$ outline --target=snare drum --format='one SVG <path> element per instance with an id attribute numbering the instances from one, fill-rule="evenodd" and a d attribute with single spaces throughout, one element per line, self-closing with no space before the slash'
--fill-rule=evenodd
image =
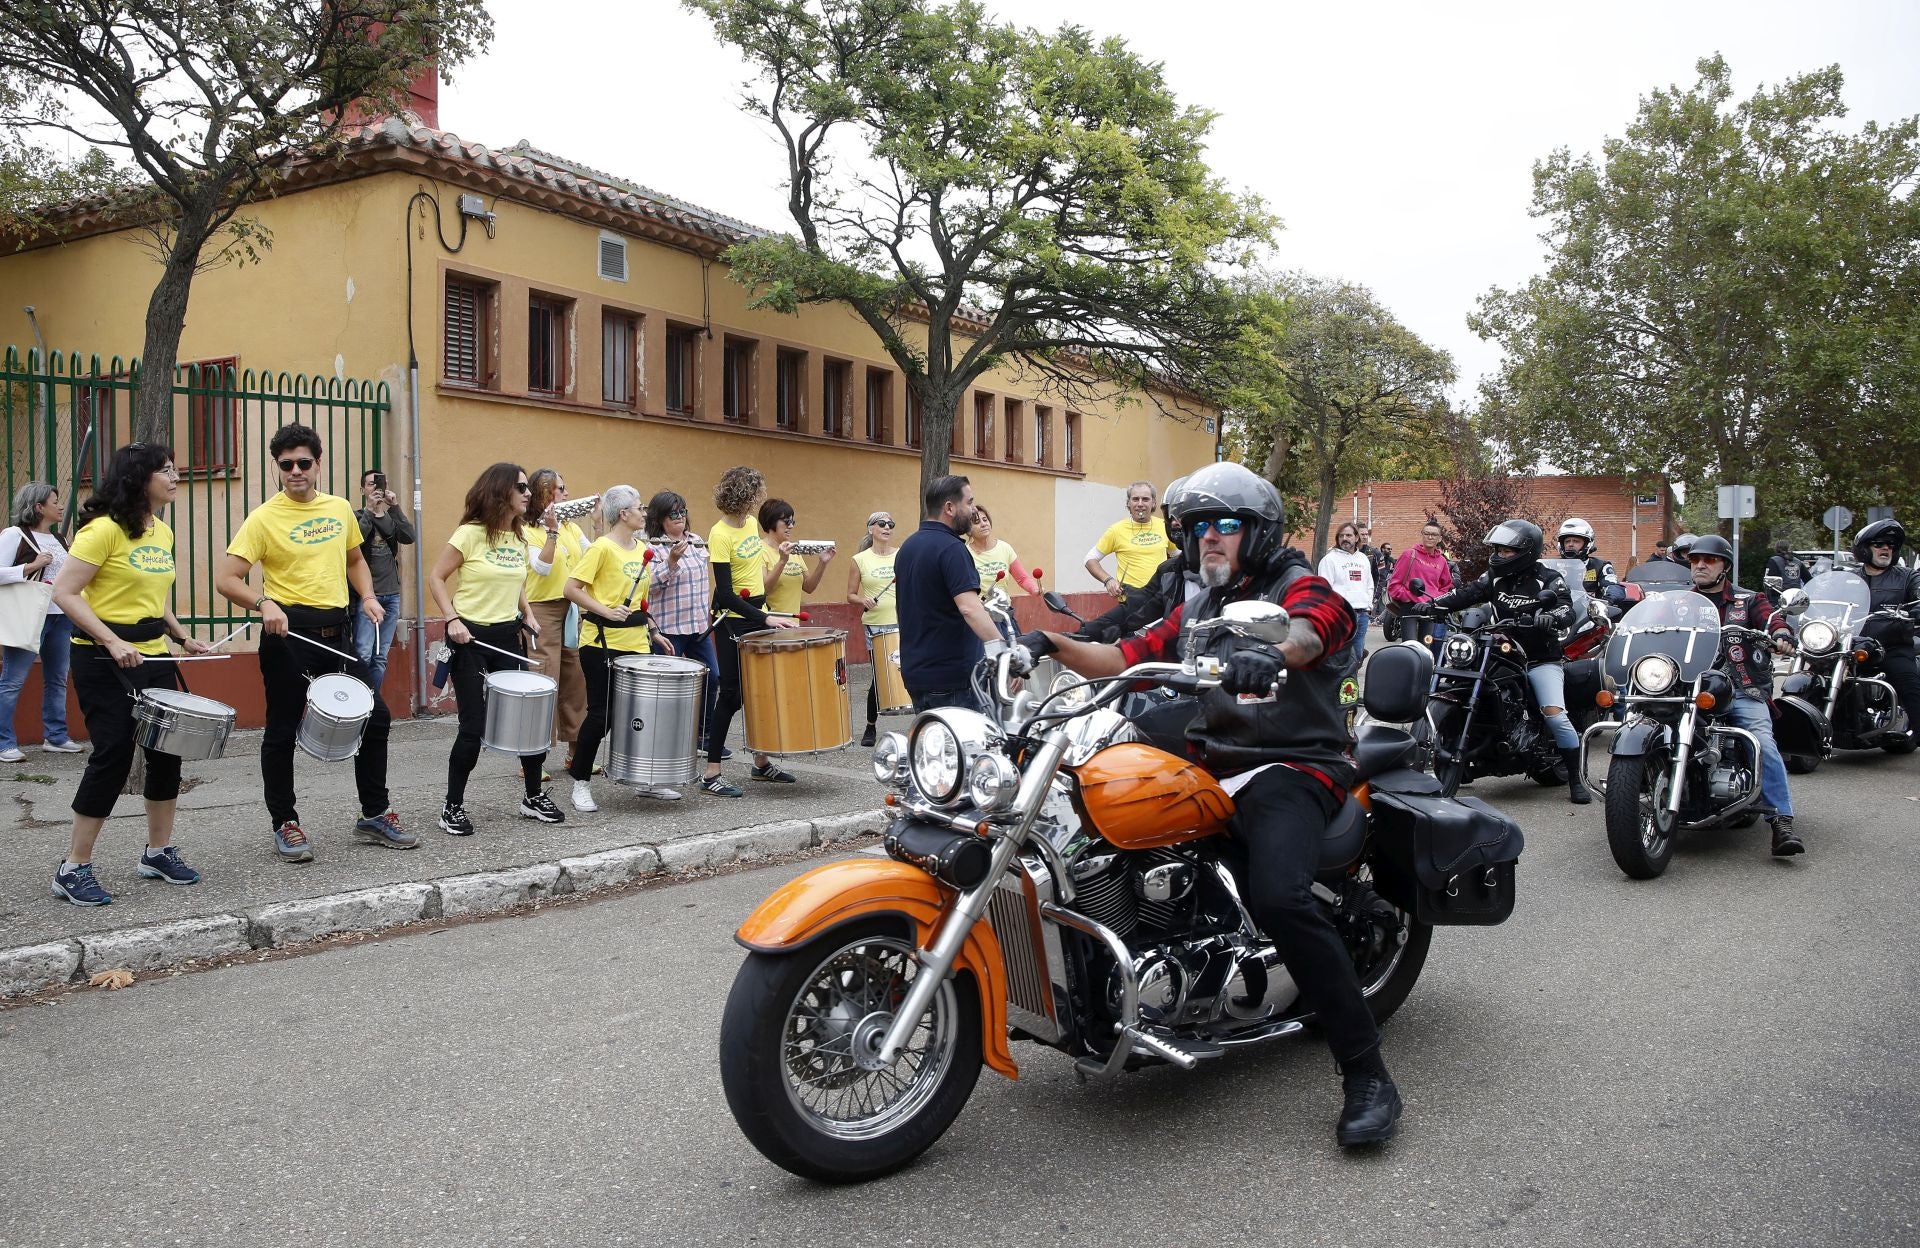
<path id="1" fill-rule="evenodd" d="M 845 631 L 821 627 L 801 627 L 748 633 L 738 639 L 741 682 L 746 719 L 746 744 L 751 751 L 773 755 L 811 754 L 845 748 L 852 740 L 845 666 Z"/>
<path id="2" fill-rule="evenodd" d="M 235 723 L 235 709 L 217 701 L 175 689 L 155 687 L 143 689 L 134 709 L 135 744 L 146 749 L 192 761 L 221 758 Z"/>
<path id="3" fill-rule="evenodd" d="M 692 784 L 700 775 L 699 727 L 707 674 L 705 663 L 667 656 L 632 654 L 614 660 L 607 735 L 609 746 L 606 774 L 617 782 L 632 785 Z"/>
<path id="4" fill-rule="evenodd" d="M 334 673 L 315 677 L 308 686 L 307 705 L 295 739 L 300 747 L 313 757 L 325 762 L 345 761 L 357 755 L 366 724 L 372 713 L 375 699 L 371 690 L 363 681 L 349 675 Z"/>
<path id="5" fill-rule="evenodd" d="M 871 640 L 877 710 L 881 713 L 909 712 L 912 708 L 912 698 L 906 688 L 901 672 L 900 635 L 896 629 L 875 634 Z"/>
<path id="6" fill-rule="evenodd" d="M 522 670 L 501 670 L 488 673 L 485 684 L 485 718 L 482 739 L 483 747 L 502 753 L 519 756 L 544 754 L 549 750 L 557 704 L 557 682 L 550 677 Z"/>

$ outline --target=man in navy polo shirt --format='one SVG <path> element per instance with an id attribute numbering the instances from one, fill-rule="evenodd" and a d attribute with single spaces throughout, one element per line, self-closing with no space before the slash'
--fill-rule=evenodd
<path id="1" fill-rule="evenodd" d="M 894 563 L 900 634 L 901 675 L 917 712 L 950 705 L 983 711 L 971 684 L 971 674 L 982 657 L 1005 646 L 980 597 L 980 577 L 964 539 L 974 520 L 973 494 L 967 477 L 948 475 L 934 479 L 925 490 L 923 523 L 901 546 Z"/>

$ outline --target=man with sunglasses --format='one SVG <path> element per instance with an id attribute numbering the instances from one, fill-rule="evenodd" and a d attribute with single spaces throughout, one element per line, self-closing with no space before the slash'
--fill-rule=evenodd
<path id="1" fill-rule="evenodd" d="M 1247 909 L 1278 949 L 1312 1009 L 1343 1075 L 1344 1101 L 1335 1136 L 1343 1147 L 1378 1144 L 1392 1137 L 1403 1105 L 1381 1057 L 1380 1037 L 1345 942 L 1313 890 L 1323 838 L 1347 800 L 1354 773 L 1338 692 L 1356 626 L 1352 610 L 1300 551 L 1286 545 L 1283 501 L 1273 485 L 1237 463 L 1210 463 L 1187 478 L 1177 505 L 1186 560 L 1198 579 L 1160 620 L 1110 646 L 1050 632 L 1028 633 L 1019 640 L 1032 655 L 1056 654 L 1063 665 L 1086 676 L 1114 676 L 1140 661 L 1178 659 L 1187 622 L 1216 618 L 1231 602 L 1262 601 L 1281 605 L 1290 615 L 1289 635 L 1277 645 L 1219 630 L 1206 636 L 1203 653 L 1226 662 L 1220 686 L 1202 695 L 1186 737 L 1189 749 L 1235 798 L 1232 832 L 1247 853 Z"/>
<path id="2" fill-rule="evenodd" d="M 1920 739 L 1920 664 L 1916 664 L 1915 637 L 1920 625 L 1920 570 L 1909 571 L 1898 562 L 1907 537 L 1904 528 L 1897 520 L 1885 519 L 1868 524 L 1857 533 L 1851 550 L 1859 564 L 1858 572 L 1869 584 L 1871 611 L 1888 611 L 1906 616 L 1902 619 L 1883 618 L 1869 621 L 1862 631 L 1884 647 L 1884 670 L 1908 721 L 1908 750 Z"/>
<path id="3" fill-rule="evenodd" d="M 362 816 L 354 825 L 354 834 L 369 843 L 402 849 L 415 847 L 418 838 L 404 831 L 390 806 L 386 778 L 390 716 L 367 667 L 356 658 L 347 661 L 330 651 L 353 652 L 352 600 L 376 627 L 386 616 L 361 549 L 363 539 L 357 517 L 347 500 L 318 491 L 322 443 L 314 428 L 292 423 L 277 430 L 268 447 L 279 470 L 282 490 L 249 514 L 232 540 L 218 570 L 214 587 L 231 603 L 261 615 L 260 668 L 266 696 L 266 724 L 260 751 L 263 785 L 277 853 L 288 862 L 310 862 L 313 848 L 296 812 L 293 752 L 311 678 L 343 670 L 372 687 L 373 707 L 353 763 Z M 265 592 L 255 590 L 247 580 L 256 563 L 264 570 Z M 320 643 L 312 646 L 289 633 Z"/>

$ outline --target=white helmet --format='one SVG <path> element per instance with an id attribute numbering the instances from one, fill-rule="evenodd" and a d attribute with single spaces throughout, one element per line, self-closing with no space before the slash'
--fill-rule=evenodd
<path id="1" fill-rule="evenodd" d="M 1560 525 L 1556 535 L 1556 545 L 1564 549 L 1564 540 L 1569 537 L 1579 537 L 1585 540 L 1584 554 L 1590 555 L 1594 554 L 1595 535 L 1592 526 L 1581 517 L 1569 517 Z"/>

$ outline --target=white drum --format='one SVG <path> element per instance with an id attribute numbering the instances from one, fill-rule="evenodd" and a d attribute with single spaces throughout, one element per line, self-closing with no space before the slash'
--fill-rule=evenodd
<path id="1" fill-rule="evenodd" d="M 544 754 L 549 749 L 557 706 L 557 682 L 550 677 L 522 670 L 500 670 L 487 674 L 485 690 L 486 701 L 482 745 L 494 751 L 519 756 Z"/>
<path id="2" fill-rule="evenodd" d="M 317 759 L 327 762 L 345 761 L 357 756 L 364 730 L 373 710 L 375 696 L 364 682 L 349 675 L 334 673 L 316 677 L 309 683 L 306 708 L 296 738 L 301 748 Z"/>

